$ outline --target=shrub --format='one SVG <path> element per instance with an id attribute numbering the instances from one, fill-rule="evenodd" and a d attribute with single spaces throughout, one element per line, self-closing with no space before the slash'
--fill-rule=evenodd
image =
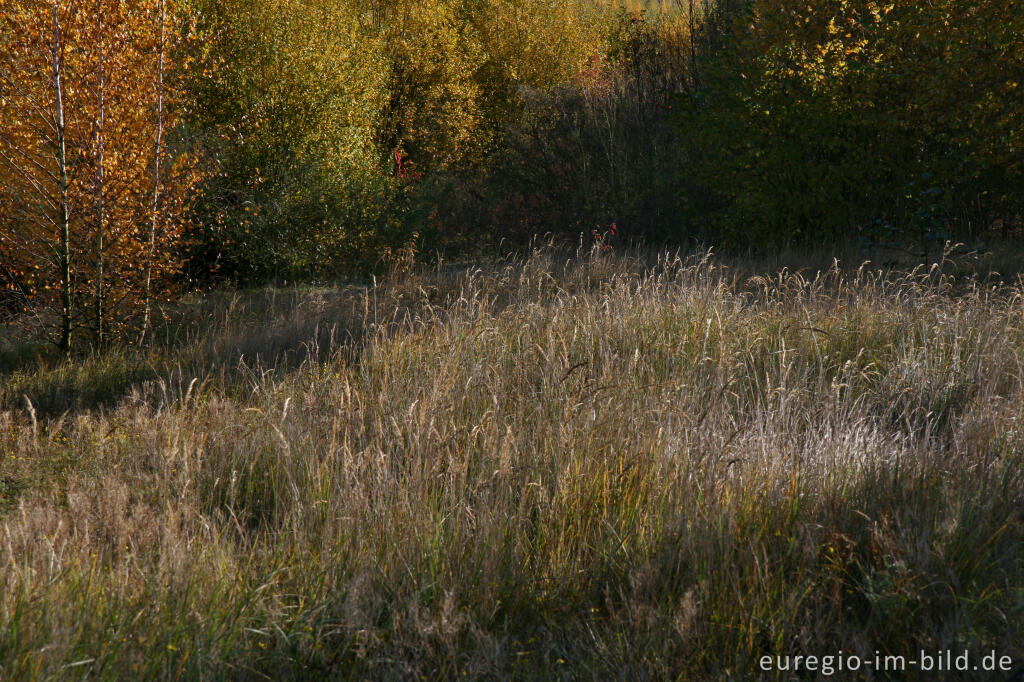
<path id="1" fill-rule="evenodd" d="M 923 249 L 946 238 L 976 237 L 995 226 L 1020 222 L 1021 167 L 1010 158 L 1019 153 L 1024 122 L 1021 116 L 1021 49 L 1017 38 L 1024 27 L 1024 10 L 989 1 L 970 7 L 953 0 L 931 3 L 882 3 L 869 0 L 833 0 L 812 4 L 790 1 L 753 3 L 732 13 L 732 28 L 722 49 L 702 59 L 703 87 L 685 99 L 680 125 L 686 132 L 695 185 L 686 198 L 698 215 L 711 215 L 708 234 L 732 243 L 801 244 L 859 236 L 877 243 L 884 232 L 904 247 Z"/>
<path id="2" fill-rule="evenodd" d="M 206 229 L 202 246 L 194 255 L 193 267 L 215 268 L 240 280 L 334 274 L 347 263 L 338 256 L 356 254 L 374 237 L 393 227 L 388 212 L 376 208 L 387 204 L 393 190 L 383 176 L 374 138 L 380 128 L 386 95 L 386 74 L 380 65 L 384 48 L 366 21 L 348 1 L 310 4 L 293 1 L 198 0 L 195 11 L 199 67 L 191 84 L 194 100 L 192 124 L 214 172 L 198 212 Z"/>

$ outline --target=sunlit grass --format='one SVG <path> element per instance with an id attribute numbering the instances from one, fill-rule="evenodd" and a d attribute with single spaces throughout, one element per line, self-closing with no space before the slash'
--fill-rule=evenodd
<path id="1" fill-rule="evenodd" d="M 373 287 L 219 296 L 187 306 L 156 348 L 143 355 L 109 354 L 69 367 L 40 366 L 0 377 L 0 576 L 0 676 L 13 679 L 116 678 L 384 678 L 436 677 L 758 679 L 763 654 L 897 653 L 956 646 L 1020 657 L 1024 607 L 1022 444 L 1024 323 L 1019 287 L 984 285 L 931 272 L 890 276 L 869 270 L 755 275 L 754 265 L 725 266 L 712 258 L 544 251 L 511 265 L 408 274 Z"/>

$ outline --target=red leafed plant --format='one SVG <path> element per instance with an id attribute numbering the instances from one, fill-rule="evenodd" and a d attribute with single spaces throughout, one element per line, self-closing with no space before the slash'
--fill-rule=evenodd
<path id="1" fill-rule="evenodd" d="M 618 229 L 616 222 L 612 222 L 608 230 L 601 232 L 596 229 L 592 230 L 592 235 L 594 239 L 594 247 L 603 252 L 607 252 L 613 249 L 611 242 L 615 237 Z"/>
<path id="2" fill-rule="evenodd" d="M 396 171 L 395 175 L 400 179 L 413 182 L 418 181 L 422 179 L 422 173 L 416 169 L 415 163 L 403 156 L 402 152 L 399 148 L 395 148 L 392 153 L 396 163 Z"/>

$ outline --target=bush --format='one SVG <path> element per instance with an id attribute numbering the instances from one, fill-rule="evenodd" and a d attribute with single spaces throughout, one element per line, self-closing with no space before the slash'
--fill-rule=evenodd
<path id="1" fill-rule="evenodd" d="M 660 238 L 673 233 L 677 189 L 671 181 L 676 163 L 677 133 L 668 120 L 671 94 L 684 86 L 688 75 L 686 28 L 667 15 L 619 11 L 596 14 L 589 32 L 600 28 L 601 34 L 580 37 L 576 54 L 549 60 L 545 71 L 528 71 L 529 80 L 507 80 L 512 91 L 505 105 L 514 113 L 496 122 L 501 133 L 489 163 L 481 169 L 476 181 L 463 185 L 472 189 L 456 196 L 462 201 L 458 223 L 483 226 L 488 234 L 525 244 L 534 234 L 552 232 L 573 235 L 607 229 L 615 222 L 632 238 Z M 509 55 L 506 67 L 517 74 L 515 59 Z"/>
<path id="2" fill-rule="evenodd" d="M 386 73 L 381 66 L 383 45 L 351 3 L 338 1 L 313 5 L 294 1 L 199 0 L 195 10 L 197 43 L 204 45 L 192 85 L 195 105 L 192 118 L 194 129 L 206 150 L 206 161 L 217 171 L 209 182 L 199 212 L 205 229 L 201 247 L 194 255 L 192 268 L 213 268 L 238 279 L 335 275 L 376 238 L 395 229 L 389 212 L 377 208 L 387 205 L 394 190 L 383 175 L 375 137 L 380 129 L 387 95 Z"/>
<path id="3" fill-rule="evenodd" d="M 989 1 L 969 8 L 954 0 L 931 3 L 880 3 L 869 0 L 835 0 L 810 4 L 788 0 L 784 2 L 757 1 L 732 13 L 732 28 L 722 48 L 702 61 L 703 87 L 685 99 L 680 125 L 686 131 L 695 187 L 686 198 L 698 215 L 711 215 L 707 235 L 732 243 L 803 244 L 860 236 L 870 243 L 889 241 L 921 251 L 948 238 L 975 238 L 994 227 L 1020 223 L 1022 170 L 1012 158 L 1019 153 L 1023 131 L 1020 34 L 1024 27 L 1024 10 Z"/>

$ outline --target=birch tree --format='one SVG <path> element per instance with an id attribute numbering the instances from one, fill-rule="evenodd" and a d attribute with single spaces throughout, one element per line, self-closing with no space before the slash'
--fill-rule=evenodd
<path id="1" fill-rule="evenodd" d="M 34 0 L 0 0 L 0 114 L 0 208 L 0 303 L 19 308 L 21 316 L 41 330 L 52 329 L 62 354 L 70 354 L 75 337 L 87 332 L 98 347 L 115 338 L 141 340 L 151 327 L 153 303 L 164 295 L 182 261 L 177 246 L 184 234 L 184 204 L 196 179 L 189 155 L 179 149 L 169 152 L 167 134 L 177 124 L 178 94 L 166 86 L 166 73 L 176 65 L 169 48 L 182 38 L 166 0 L 55 0 L 45 6 Z"/>

